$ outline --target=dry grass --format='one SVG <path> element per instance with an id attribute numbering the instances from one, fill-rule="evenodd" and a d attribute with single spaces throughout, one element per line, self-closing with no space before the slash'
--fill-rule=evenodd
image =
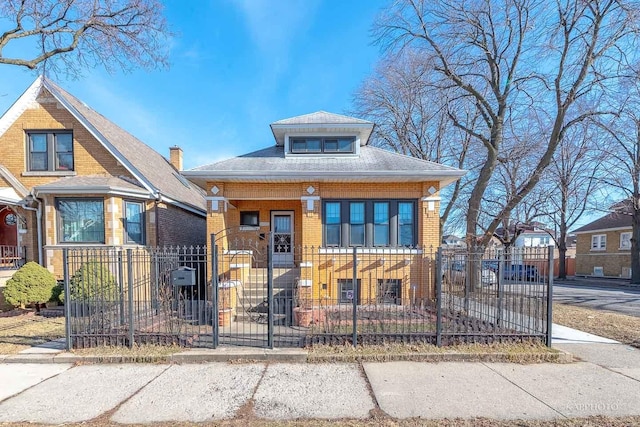
<path id="1" fill-rule="evenodd" d="M 0 317 L 0 354 L 14 354 L 29 347 L 47 342 L 56 339 L 61 338 L 65 336 L 64 323 L 64 318 L 45 318 L 28 313 L 10 317 Z"/>
<path id="2" fill-rule="evenodd" d="M 568 305 L 562 304 L 554 304 L 553 309 L 553 322 L 566 326 L 615 340 L 640 348 L 640 317 L 636 317 L 612 312 Z"/>
<path id="3" fill-rule="evenodd" d="M 558 350 L 549 348 L 538 342 L 471 344 L 440 347 L 428 344 L 395 344 L 359 346 L 354 348 L 350 345 L 338 346 L 314 346 L 309 350 L 308 360 L 315 363 L 324 362 L 352 362 L 405 360 L 418 361 L 425 360 L 430 361 L 445 360 L 449 357 L 462 355 L 464 359 L 490 361 L 506 361 L 520 363 L 553 362 L 560 360 Z"/>
<path id="4" fill-rule="evenodd" d="M 135 345 L 134 348 L 109 346 L 102 346 L 93 348 L 79 349 L 74 349 L 71 353 L 82 356 L 93 356 L 104 357 L 121 356 L 124 360 L 132 362 L 134 361 L 143 362 L 150 361 L 155 362 L 168 360 L 170 355 L 187 350 L 178 346 L 162 345 Z"/>

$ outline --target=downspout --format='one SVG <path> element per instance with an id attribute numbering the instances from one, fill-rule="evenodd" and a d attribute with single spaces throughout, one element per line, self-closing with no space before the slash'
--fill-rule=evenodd
<path id="1" fill-rule="evenodd" d="M 159 193 L 154 204 L 155 226 L 156 241 L 155 244 L 156 247 L 160 247 L 160 238 L 159 234 L 160 230 L 159 225 L 159 211 L 158 204 L 161 199 L 159 195 Z"/>
<path id="2" fill-rule="evenodd" d="M 42 204 L 40 200 L 32 195 L 30 195 L 37 204 L 37 209 L 26 205 L 26 201 L 23 200 L 20 206 L 24 209 L 30 211 L 35 211 L 36 213 L 37 241 L 38 251 L 38 263 L 43 267 L 43 262 L 42 229 Z"/>

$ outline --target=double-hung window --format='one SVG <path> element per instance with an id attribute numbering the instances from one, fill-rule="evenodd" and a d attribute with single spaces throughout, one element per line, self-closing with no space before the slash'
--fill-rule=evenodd
<path id="1" fill-rule="evenodd" d="M 28 171 L 74 171 L 73 145 L 73 136 L 72 132 L 66 131 L 55 131 L 47 132 L 36 131 L 27 133 L 28 151 Z"/>
<path id="2" fill-rule="evenodd" d="M 105 243 L 104 199 L 76 198 L 58 198 L 56 202 L 58 213 L 59 224 L 58 231 L 58 240 L 62 243 Z"/>
<path id="3" fill-rule="evenodd" d="M 365 245 L 365 202 L 350 202 L 350 220 L 349 224 L 350 232 L 350 242 L 351 246 L 361 246 Z"/>
<path id="4" fill-rule="evenodd" d="M 591 250 L 594 251 L 602 251 L 606 250 L 606 237 L 605 233 L 600 235 L 594 235 L 592 236 L 591 245 Z"/>
<path id="5" fill-rule="evenodd" d="M 328 246 L 341 246 L 341 202 L 327 202 L 325 205 L 324 215 L 325 225 L 325 244 Z"/>
<path id="6" fill-rule="evenodd" d="M 125 236 L 124 237 L 125 243 L 130 244 L 134 244 L 145 245 L 145 235 L 144 230 L 145 226 L 144 215 L 144 206 L 142 202 L 125 201 L 124 204 L 125 208 L 124 227 Z"/>
<path id="7" fill-rule="evenodd" d="M 630 250 L 631 248 L 631 241 L 632 233 L 630 232 L 622 232 L 620 235 L 620 249 L 625 250 Z"/>
<path id="8" fill-rule="evenodd" d="M 323 205 L 324 245 L 329 246 L 354 247 L 352 246 L 381 247 L 414 246 L 416 242 L 417 229 L 416 222 L 416 202 L 407 200 L 327 200 Z"/>

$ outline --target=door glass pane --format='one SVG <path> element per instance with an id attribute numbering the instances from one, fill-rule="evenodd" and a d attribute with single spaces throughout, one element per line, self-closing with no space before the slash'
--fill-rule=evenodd
<path id="1" fill-rule="evenodd" d="M 389 245 L 389 204 L 386 202 L 376 202 L 374 205 L 374 245 L 379 246 L 385 246 Z"/>
<path id="2" fill-rule="evenodd" d="M 274 233 L 291 233 L 291 220 L 290 216 L 286 215 L 274 215 Z"/>
<path id="3" fill-rule="evenodd" d="M 351 202 L 350 205 L 350 245 L 364 245 L 365 239 L 365 206 L 364 202 Z"/>

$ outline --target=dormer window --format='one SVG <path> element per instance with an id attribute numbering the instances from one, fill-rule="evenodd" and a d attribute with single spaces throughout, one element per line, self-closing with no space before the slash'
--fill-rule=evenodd
<path id="1" fill-rule="evenodd" d="M 354 153 L 355 137 L 289 137 L 290 151 L 293 154 L 312 154 L 345 153 L 349 154 Z"/>

